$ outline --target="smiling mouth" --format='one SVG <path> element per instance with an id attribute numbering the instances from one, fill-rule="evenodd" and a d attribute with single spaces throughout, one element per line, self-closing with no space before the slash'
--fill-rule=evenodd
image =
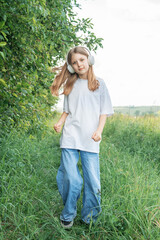
<path id="1" fill-rule="evenodd" d="M 79 68 L 79 71 L 83 70 L 85 68 Z"/>

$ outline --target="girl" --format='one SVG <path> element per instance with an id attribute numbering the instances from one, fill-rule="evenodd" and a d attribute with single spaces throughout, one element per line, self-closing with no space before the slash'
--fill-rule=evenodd
<path id="1" fill-rule="evenodd" d="M 73 225 L 73 221 L 76 216 L 77 210 L 77 201 L 80 196 L 82 185 L 84 179 L 83 200 L 83 207 L 81 211 L 82 220 L 89 225 L 91 218 L 94 223 L 101 211 L 100 200 L 101 187 L 100 184 L 99 156 L 99 146 L 103 129 L 106 121 L 106 117 L 113 114 L 113 110 L 109 94 L 104 81 L 94 75 L 93 69 L 94 59 L 89 50 L 84 47 L 79 46 L 71 49 L 68 53 L 66 62 L 52 84 L 51 89 L 52 95 L 58 96 L 58 90 L 63 84 L 64 90 L 64 101 L 63 112 L 58 122 L 54 126 L 55 132 L 60 132 L 63 124 L 64 124 L 62 134 L 60 141 L 61 153 L 61 163 L 57 175 L 57 181 L 58 189 L 63 200 L 64 208 L 60 216 L 61 224 L 64 228 L 69 228 Z M 80 154 L 83 173 L 83 180 L 82 178 L 77 165 L 79 158 Z"/>

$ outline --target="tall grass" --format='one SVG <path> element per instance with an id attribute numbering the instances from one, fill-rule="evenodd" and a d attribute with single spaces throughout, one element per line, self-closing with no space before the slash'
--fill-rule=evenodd
<path id="1" fill-rule="evenodd" d="M 121 150 L 126 152 L 126 151 L 133 155 L 133 156 L 138 154 L 147 160 L 157 161 L 155 162 L 159 163 L 160 161 L 160 117 L 150 117 L 152 116 L 135 118 L 134 117 L 124 116 L 115 115 L 114 118 L 109 119 L 108 121 L 108 125 L 105 129 L 104 134 L 105 136 L 110 138 L 110 142 L 114 143 L 116 147 Z"/>
<path id="2" fill-rule="evenodd" d="M 56 182 L 56 175 L 60 160 L 59 135 L 54 133 L 51 128 L 51 124 L 46 128 L 40 130 L 33 135 L 30 135 L 20 131 L 15 130 L 1 140 L 1 150 L 0 154 L 1 158 L 0 171 L 0 239 L 4 240 L 25 239 L 31 240 L 34 239 L 40 240 L 81 239 L 85 240 L 92 239 L 106 239 L 110 240 L 137 239 L 160 240 L 160 181 L 159 170 L 160 142 L 159 119 L 155 118 L 129 118 L 118 115 L 108 119 L 104 132 L 100 155 L 102 194 L 102 212 L 96 224 L 88 226 L 82 225 L 80 221 L 80 211 L 82 204 L 82 198 L 78 202 L 78 213 L 72 230 L 66 231 L 60 227 L 59 216 L 63 208 L 61 199 L 58 192 Z M 82 168 L 80 162 L 78 167 Z"/>

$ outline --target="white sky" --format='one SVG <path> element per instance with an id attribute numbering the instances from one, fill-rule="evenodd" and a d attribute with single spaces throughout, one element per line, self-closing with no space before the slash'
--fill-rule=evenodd
<path id="1" fill-rule="evenodd" d="M 101 37 L 104 38 L 103 44 L 104 48 L 97 51 L 95 58 L 96 62 L 95 67 L 95 71 L 96 75 L 104 79 L 108 87 L 111 96 L 112 102 L 114 106 L 135 105 L 135 106 L 142 105 L 160 105 L 160 0 L 79 0 L 78 3 L 80 3 L 82 8 L 78 13 L 79 17 L 91 18 L 94 25 L 94 31 L 97 37 Z"/>
<path id="2" fill-rule="evenodd" d="M 96 63 L 94 67 L 95 73 L 98 76 L 104 79 L 109 90 L 113 106 L 128 106 L 132 105 L 137 106 L 144 105 L 160 105 L 160 0 L 78 0 L 77 2 L 81 5 L 82 9 L 80 10 L 76 9 L 79 17 L 92 18 L 92 22 L 94 25 L 94 31 L 97 37 L 101 37 L 104 38 L 103 44 L 104 48 L 98 50 L 95 56 Z M 58 105 L 62 107 L 62 98 Z"/>

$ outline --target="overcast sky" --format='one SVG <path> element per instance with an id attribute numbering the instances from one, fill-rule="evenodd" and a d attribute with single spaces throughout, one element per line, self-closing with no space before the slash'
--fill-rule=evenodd
<path id="1" fill-rule="evenodd" d="M 104 79 L 111 95 L 113 106 L 135 106 L 160 105 L 160 0 L 78 0 L 77 2 L 81 5 L 82 9 L 80 10 L 76 9 L 79 17 L 92 18 L 92 22 L 94 25 L 94 31 L 97 37 L 101 37 L 104 38 L 103 44 L 104 48 L 98 50 L 95 56 L 96 63 L 94 67 L 96 75 Z M 62 106 L 63 101 L 61 97 L 58 106 Z"/>
<path id="2" fill-rule="evenodd" d="M 97 36 L 104 38 L 103 44 L 104 46 L 103 50 L 98 50 L 95 57 L 96 61 L 95 68 L 95 73 L 100 77 L 104 78 L 110 92 L 112 100 L 114 106 L 125 106 L 133 105 L 137 106 L 142 105 L 160 105 L 160 0 L 79 0 L 78 3 L 80 3 L 82 8 L 78 13 L 79 17 L 92 18 L 92 22 L 94 23 L 94 31 Z"/>

